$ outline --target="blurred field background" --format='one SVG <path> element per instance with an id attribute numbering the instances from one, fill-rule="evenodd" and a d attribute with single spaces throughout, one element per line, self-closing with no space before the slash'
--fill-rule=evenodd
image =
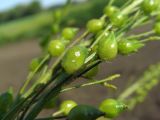
<path id="1" fill-rule="evenodd" d="M 51 25 L 53 22 L 53 11 L 63 7 L 62 5 L 55 6 L 54 4 L 48 8 L 42 8 L 41 4 L 37 1 L 34 1 L 29 4 L 20 4 L 8 10 L 0 12 L 0 92 L 5 91 L 8 87 L 12 86 L 16 92 L 25 79 L 27 75 L 28 69 L 28 64 L 33 57 L 38 57 L 41 53 L 41 48 L 39 47 L 39 43 L 43 36 L 51 32 Z M 60 96 L 60 100 L 68 99 L 72 99 L 80 103 L 87 104 L 85 103 L 96 105 L 106 97 L 114 97 L 128 85 L 128 80 L 132 79 L 136 80 L 136 76 L 137 78 L 150 64 L 156 63 L 160 61 L 160 54 L 157 52 L 160 51 L 160 42 L 151 42 L 137 54 L 128 57 L 120 57 L 112 63 L 108 63 L 101 65 L 101 69 L 97 77 L 98 78 L 102 78 L 111 74 L 115 73 L 119 73 L 123 76 L 116 82 L 119 91 L 112 91 L 105 88 L 100 87 L 96 86 L 88 88 L 82 90 L 78 89 L 71 92 L 66 93 Z M 108 0 L 87 0 L 79 3 L 75 2 L 68 7 L 67 12 L 63 17 L 61 25 L 62 27 L 69 26 L 76 26 L 80 27 L 84 26 L 87 21 L 92 18 L 96 18 L 102 15 L 103 8 L 107 4 Z M 124 113 L 120 118 L 117 118 L 117 120 L 160 120 L 160 115 L 159 117 L 160 109 L 160 96 L 159 91 L 160 85 L 151 91 L 144 103 L 136 107 L 134 111 Z M 139 32 L 145 29 L 149 29 L 152 26 L 146 26 L 145 28 L 141 28 L 139 31 L 135 30 L 135 32 Z M 40 115 L 44 116 L 48 113 L 52 113 L 52 109 L 51 111 L 45 111 Z M 126 0 L 118 0 L 117 5 L 123 4 Z"/>

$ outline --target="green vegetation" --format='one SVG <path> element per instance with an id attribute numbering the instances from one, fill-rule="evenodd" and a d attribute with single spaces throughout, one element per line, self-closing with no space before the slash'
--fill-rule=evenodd
<path id="1" fill-rule="evenodd" d="M 25 38 L 35 37 L 39 36 L 40 38 L 41 33 L 45 34 L 45 33 L 50 31 L 51 30 L 47 30 L 52 26 L 50 26 L 53 21 L 52 20 L 52 16 L 53 10 L 49 10 L 44 12 L 43 12 L 33 15 L 19 19 L 11 21 L 6 23 L 0 24 L 0 45 L 10 42 L 13 42 L 18 41 Z M 100 16 L 102 10 L 104 5 L 105 0 L 100 1 L 96 2 L 93 0 L 92 2 L 82 3 L 84 5 L 75 4 L 77 5 L 71 5 L 73 6 L 68 8 L 66 15 L 63 18 L 62 23 L 61 25 L 63 26 L 67 24 L 68 25 L 73 25 L 82 26 L 86 21 L 92 17 L 99 16 Z M 95 11 L 93 12 L 91 11 Z M 96 14 L 95 12 L 96 11 Z"/>
<path id="2" fill-rule="evenodd" d="M 17 20 L 7 23 L 0 25 L 0 44 L 3 44 L 7 42 L 12 42 L 19 39 L 20 41 L 20 38 L 30 37 L 35 35 L 43 31 L 40 31 L 44 28 L 50 26 L 48 25 L 52 23 L 52 12 L 48 11 L 47 12 L 43 12 L 29 17 Z"/>
<path id="3" fill-rule="evenodd" d="M 23 39 L 31 38 L 36 37 L 40 38 L 41 37 L 49 32 L 50 32 L 51 26 L 52 21 L 53 23 L 53 12 L 55 9 L 54 10 L 50 10 L 41 12 L 27 17 L 25 17 L 15 20 L 1 24 L 0 25 L 0 45 L 5 45 L 3 44 L 8 43 L 22 40 Z M 84 26 L 84 25 L 89 19 L 93 18 L 97 18 L 101 16 L 104 7 L 107 3 L 107 1 L 105 0 L 98 1 L 96 0 L 91 0 L 93 1 L 88 1 L 84 3 L 78 4 L 70 5 L 66 11 L 65 16 L 63 16 L 61 23 L 61 27 L 66 26 L 80 26 L 78 27 Z M 120 2 L 121 0 L 116 3 L 118 6 L 124 2 Z"/>

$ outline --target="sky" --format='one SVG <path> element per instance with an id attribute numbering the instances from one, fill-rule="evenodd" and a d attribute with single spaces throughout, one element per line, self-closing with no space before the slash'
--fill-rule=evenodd
<path id="1" fill-rule="evenodd" d="M 31 2 L 33 0 L 0 0 L 0 11 L 4 11 L 8 9 L 12 8 L 17 5 L 20 4 L 26 4 Z M 67 0 L 39 0 L 42 4 L 43 7 L 47 7 L 53 5 L 61 4 L 65 2 Z"/>

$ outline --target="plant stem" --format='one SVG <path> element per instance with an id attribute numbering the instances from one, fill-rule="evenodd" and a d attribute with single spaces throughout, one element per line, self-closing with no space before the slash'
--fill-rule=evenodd
<path id="1" fill-rule="evenodd" d="M 23 94 L 26 88 L 34 76 L 41 67 L 50 57 L 50 56 L 48 53 L 43 59 L 36 69 L 34 71 L 30 73 L 29 74 L 27 78 L 27 79 L 24 84 L 20 90 L 19 94 L 21 94 L 19 95 Z"/>
<path id="2" fill-rule="evenodd" d="M 132 85 L 133 86 L 128 87 L 128 89 L 127 89 L 120 95 L 118 99 L 122 101 L 124 100 L 129 96 L 134 93 L 137 88 L 139 88 L 139 87 L 141 84 L 140 85 L 141 81 L 137 81 L 137 82 Z"/>
<path id="3" fill-rule="evenodd" d="M 150 30 L 152 31 L 148 31 L 137 35 L 133 35 L 127 38 L 128 39 L 134 39 L 144 37 L 146 37 L 154 33 L 154 30 Z"/>
<path id="4" fill-rule="evenodd" d="M 122 10 L 122 14 L 127 14 L 131 11 L 137 6 L 143 2 L 143 0 L 134 0 L 133 3 L 124 9 Z"/>
<path id="5" fill-rule="evenodd" d="M 74 74 L 72 75 L 67 75 L 66 73 L 62 73 L 60 77 L 59 75 L 59 77 L 55 82 L 54 86 L 51 87 L 47 92 L 37 103 L 28 114 L 25 119 L 26 120 L 34 120 L 35 118 L 43 108 L 43 107 L 47 101 L 48 102 L 51 99 L 59 94 L 61 90 L 61 87 L 65 84 L 72 81 L 74 79 L 81 76 L 83 74 L 87 71 L 94 67 L 102 61 L 97 61 L 95 62 L 93 63 L 95 64 L 92 64 L 83 70 L 81 70 L 81 69 Z"/>
<path id="6" fill-rule="evenodd" d="M 143 42 L 154 41 L 158 40 L 159 42 L 160 38 L 159 36 L 153 36 L 142 40 L 140 41 Z"/>
<path id="7" fill-rule="evenodd" d="M 105 83 L 105 82 L 113 80 L 120 77 L 120 75 L 118 74 L 114 74 L 116 75 L 113 75 L 107 78 L 102 80 L 97 80 L 99 81 L 95 80 L 94 81 L 83 84 L 76 85 L 72 87 L 63 89 L 62 88 L 61 93 L 69 91 L 75 89 L 89 86 L 100 84 Z"/>
<path id="8" fill-rule="evenodd" d="M 110 6 L 116 1 L 114 0 L 110 0 L 108 4 L 108 6 Z"/>

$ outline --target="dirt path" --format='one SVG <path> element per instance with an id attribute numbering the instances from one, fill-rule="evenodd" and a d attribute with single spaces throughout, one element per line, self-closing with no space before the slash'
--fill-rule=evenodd
<path id="1" fill-rule="evenodd" d="M 0 91 L 2 91 L 6 90 L 9 86 L 13 86 L 13 87 L 16 91 L 25 79 L 27 74 L 27 72 L 28 64 L 31 59 L 39 55 L 41 51 L 36 41 L 27 41 L 23 42 L 17 43 L 14 44 L 5 46 L 0 48 Z M 160 43 L 158 42 L 154 42 L 149 44 L 144 48 L 137 54 L 131 56 L 119 57 L 113 63 L 105 64 L 101 65 L 101 70 L 98 76 L 98 78 L 102 78 L 109 74 L 116 73 L 120 73 L 122 74 L 122 78 L 116 83 L 121 91 L 121 88 L 125 86 L 127 82 L 126 82 L 130 77 L 131 76 L 137 76 L 149 65 L 156 62 L 160 61 Z M 122 118 L 127 120 L 160 120 L 160 115 L 159 117 L 160 109 L 160 96 L 159 91 L 160 85 L 154 89 L 150 94 L 145 102 L 139 106 L 132 112 L 128 114 L 123 114 Z M 101 86 L 98 90 L 97 87 L 93 87 L 89 88 L 86 88 L 82 90 L 74 90 L 76 91 L 66 93 L 61 96 L 61 99 L 71 99 L 75 100 L 80 103 L 84 103 L 95 104 L 99 103 L 101 100 L 112 95 L 113 97 L 113 92 L 108 91 L 106 88 L 101 88 Z M 141 110 L 145 108 L 145 111 Z"/>

